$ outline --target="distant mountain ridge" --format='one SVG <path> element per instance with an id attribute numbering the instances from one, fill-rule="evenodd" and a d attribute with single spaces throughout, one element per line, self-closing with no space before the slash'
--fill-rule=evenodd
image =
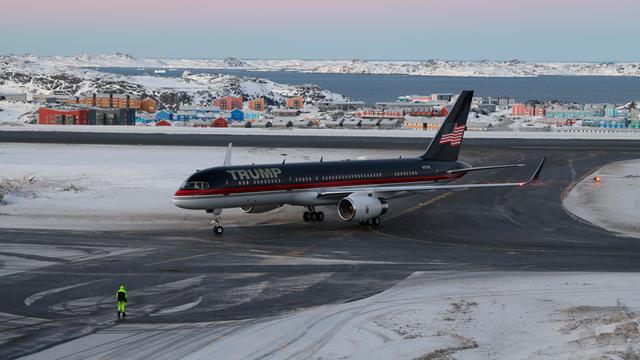
<path id="1" fill-rule="evenodd" d="M 181 59 L 139 58 L 123 53 L 97 55 L 83 54 L 72 56 L 48 56 L 42 57 L 30 54 L 20 56 L 6 55 L 1 57 L 13 57 L 50 66 L 61 66 L 81 68 L 112 67 L 203 69 L 237 69 L 263 71 L 294 71 L 311 73 L 384 74 L 424 76 L 503 77 L 528 77 L 561 75 L 568 76 L 640 76 L 640 62 L 603 62 L 599 63 L 579 62 L 530 62 L 518 60 L 496 61 L 491 60 L 471 61 L 455 61 L 432 59 L 421 61 L 379 61 L 354 59 L 350 60 L 245 60 L 232 57 L 217 59 Z"/>

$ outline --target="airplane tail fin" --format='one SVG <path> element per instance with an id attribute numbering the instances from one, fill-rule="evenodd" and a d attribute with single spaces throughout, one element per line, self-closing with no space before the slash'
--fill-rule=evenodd
<path id="1" fill-rule="evenodd" d="M 470 110 L 473 97 L 474 91 L 470 90 L 464 90 L 460 95 L 453 108 L 447 117 L 436 135 L 432 140 L 426 151 L 420 158 L 427 160 L 458 161 L 460 148 L 466 127 L 467 120 Z"/>

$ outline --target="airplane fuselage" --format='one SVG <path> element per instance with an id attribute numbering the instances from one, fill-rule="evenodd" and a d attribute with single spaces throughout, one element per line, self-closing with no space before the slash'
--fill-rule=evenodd
<path id="1" fill-rule="evenodd" d="M 336 205 L 336 199 L 318 197 L 316 193 L 334 188 L 355 188 L 371 185 L 382 186 L 387 185 L 418 184 L 433 182 L 445 182 L 461 177 L 464 172 L 448 173 L 446 171 L 469 168 L 467 164 L 460 162 L 425 160 L 418 158 L 406 159 L 352 160 L 326 162 L 230 166 L 216 167 L 198 171 L 190 176 L 173 197 L 174 204 L 182 208 L 207 210 L 278 204 L 286 204 L 303 206 Z"/>

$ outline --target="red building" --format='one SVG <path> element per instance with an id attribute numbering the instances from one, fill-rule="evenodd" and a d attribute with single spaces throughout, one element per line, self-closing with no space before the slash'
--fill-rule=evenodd
<path id="1" fill-rule="evenodd" d="M 88 110 L 84 109 L 70 109 L 60 110 L 44 108 L 39 109 L 38 125 L 88 125 Z"/>
<path id="2" fill-rule="evenodd" d="M 221 117 L 220 117 L 213 121 L 213 127 L 228 127 L 228 121 L 225 119 Z"/>
<path id="3" fill-rule="evenodd" d="M 241 97 L 232 97 L 228 96 L 226 97 L 222 97 L 215 100 L 214 105 L 217 107 L 221 110 L 226 111 L 230 111 L 234 109 L 238 109 L 242 110 L 243 106 L 243 101 Z"/>
<path id="4" fill-rule="evenodd" d="M 286 102 L 286 108 L 291 109 L 302 109 L 304 106 L 304 101 L 303 97 L 294 97 L 292 98 L 288 98 Z"/>
<path id="5" fill-rule="evenodd" d="M 157 104 L 156 101 L 148 97 L 144 99 L 139 101 L 140 110 L 141 110 L 148 113 L 155 113 L 157 108 Z"/>
<path id="6" fill-rule="evenodd" d="M 391 119 L 401 119 L 405 117 L 402 111 L 377 111 L 369 110 L 367 111 L 361 111 L 356 113 L 356 116 L 360 118 L 370 118 Z"/>
<path id="7" fill-rule="evenodd" d="M 264 98 L 257 98 L 259 99 L 255 99 L 249 100 L 248 105 L 249 109 L 252 110 L 256 111 L 261 112 L 265 111 L 265 102 Z"/>
<path id="8" fill-rule="evenodd" d="M 514 104 L 512 108 L 512 115 L 517 116 L 522 116 L 526 115 L 526 105 L 521 103 L 516 103 L 518 104 Z"/>
<path id="9" fill-rule="evenodd" d="M 415 117 L 445 117 L 447 116 L 449 112 L 447 108 L 446 107 L 442 107 L 438 112 L 434 109 L 430 111 L 421 111 L 419 110 L 415 111 L 411 111 L 410 110 L 409 115 Z"/>
<path id="10" fill-rule="evenodd" d="M 530 105 L 526 107 L 526 115 L 531 116 L 542 117 L 546 116 L 546 108 L 542 105 Z"/>
<path id="11" fill-rule="evenodd" d="M 161 120 L 157 122 L 155 126 L 171 126 L 171 123 L 169 121 L 165 120 Z"/>

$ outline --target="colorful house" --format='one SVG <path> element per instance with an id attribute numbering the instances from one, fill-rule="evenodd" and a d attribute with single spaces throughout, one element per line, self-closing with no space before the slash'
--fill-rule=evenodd
<path id="1" fill-rule="evenodd" d="M 619 115 L 617 108 L 613 105 L 607 104 L 604 109 L 606 118 L 607 117 L 618 117 Z"/>
<path id="2" fill-rule="evenodd" d="M 170 126 L 172 125 L 170 121 L 166 120 L 161 120 L 157 122 L 156 122 L 155 126 Z"/>
<path id="3" fill-rule="evenodd" d="M 227 97 L 222 97 L 215 100 L 214 104 L 221 110 L 226 111 L 230 111 L 234 109 L 243 109 L 243 101 L 242 97 L 237 97 L 225 96 Z"/>
<path id="4" fill-rule="evenodd" d="M 88 120 L 89 116 L 87 109 L 58 109 L 40 108 L 39 110 L 38 125 L 87 125 L 89 124 Z"/>
<path id="5" fill-rule="evenodd" d="M 139 105 L 140 109 L 141 110 L 148 113 L 155 113 L 157 108 L 157 104 L 156 101 L 151 98 L 147 97 L 144 99 L 139 101 Z"/>
<path id="6" fill-rule="evenodd" d="M 155 119 L 158 120 L 166 120 L 171 121 L 174 119 L 174 115 L 171 111 L 167 110 L 162 110 L 155 113 Z"/>
<path id="7" fill-rule="evenodd" d="M 197 115 L 195 111 L 189 111 L 181 110 L 176 113 L 175 119 L 178 121 L 187 122 L 191 120 L 195 120 Z"/>
<path id="8" fill-rule="evenodd" d="M 517 116 L 525 116 L 526 114 L 526 105 L 522 103 L 517 103 L 513 105 L 512 110 L 512 115 Z"/>
<path id="9" fill-rule="evenodd" d="M 248 104 L 248 108 L 251 110 L 261 112 L 265 111 L 265 99 L 263 98 L 257 98 L 259 99 L 255 99 L 249 100 Z"/>
<path id="10" fill-rule="evenodd" d="M 286 108 L 289 109 L 302 109 L 304 106 L 304 101 L 303 97 L 299 96 L 298 97 L 294 97 L 286 99 Z"/>
<path id="11" fill-rule="evenodd" d="M 244 120 L 245 118 L 245 114 L 242 110 L 236 109 L 235 109 L 230 112 L 229 121 L 235 121 L 239 122 Z"/>
<path id="12" fill-rule="evenodd" d="M 586 126 L 602 128 L 627 128 L 628 124 L 627 119 L 621 118 L 608 118 L 600 117 L 598 118 L 591 118 L 582 120 L 582 126 Z"/>
<path id="13" fill-rule="evenodd" d="M 213 121 L 213 127 L 222 128 L 220 127 L 225 127 L 225 128 L 229 126 L 229 124 L 227 120 L 221 117 L 219 117 Z"/>
<path id="14" fill-rule="evenodd" d="M 245 113 L 244 112 L 245 120 L 250 121 L 254 121 L 259 119 L 260 117 L 260 112 L 254 111 L 247 111 Z"/>
<path id="15" fill-rule="evenodd" d="M 562 118 L 581 119 L 585 118 L 599 116 L 603 116 L 599 111 L 595 110 L 585 109 L 587 110 L 579 109 L 550 109 L 546 111 L 546 118 Z"/>

